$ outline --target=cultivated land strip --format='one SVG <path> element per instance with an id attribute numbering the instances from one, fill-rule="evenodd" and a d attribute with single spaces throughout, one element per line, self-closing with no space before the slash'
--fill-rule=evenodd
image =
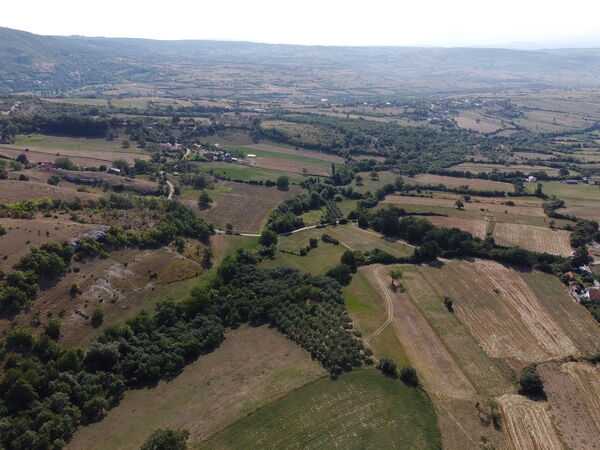
<path id="1" fill-rule="evenodd" d="M 433 391 L 461 398 L 468 398 L 476 394 L 475 390 L 429 324 L 412 302 L 408 295 L 399 293 L 389 293 L 389 288 L 380 282 L 381 274 L 387 267 L 379 265 L 369 266 L 364 272 L 368 279 L 383 297 L 390 295 L 394 304 L 392 322 L 399 338 L 404 347 L 409 358 L 421 375 L 426 386 Z"/>

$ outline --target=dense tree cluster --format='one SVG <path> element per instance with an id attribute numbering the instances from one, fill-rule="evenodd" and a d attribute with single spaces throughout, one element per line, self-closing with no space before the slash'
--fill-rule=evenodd
<path id="1" fill-rule="evenodd" d="M 255 254 L 241 250 L 234 256 L 228 257 L 219 268 L 217 278 L 206 288 L 195 288 L 186 299 L 178 303 L 170 299 L 158 301 L 153 317 L 143 311 L 122 324 L 108 326 L 86 351 L 75 349 L 64 350 L 55 341 L 60 333 L 58 324 L 49 325 L 41 338 L 22 328 L 12 328 L 4 344 L 5 372 L 0 382 L 0 446 L 9 449 L 62 448 L 79 424 L 100 420 L 109 408 L 117 404 L 126 389 L 138 387 L 177 375 L 186 365 L 201 355 L 214 349 L 224 338 L 225 327 L 235 327 L 242 323 L 257 325 L 268 323 L 305 348 L 334 375 L 358 366 L 369 359 L 371 353 L 353 333 L 351 321 L 345 310 L 339 284 L 330 278 L 310 275 L 285 267 L 267 269 L 256 265 L 259 260 Z"/>

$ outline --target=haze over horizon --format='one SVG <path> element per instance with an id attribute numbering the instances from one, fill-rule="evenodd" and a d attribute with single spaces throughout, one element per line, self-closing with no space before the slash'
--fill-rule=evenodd
<path id="1" fill-rule="evenodd" d="M 506 47 L 517 48 L 578 47 L 600 46 L 600 5 L 586 0 L 573 0 L 567 5 L 562 1 L 510 0 L 483 4 L 475 0 L 458 0 L 454 2 L 435 0 L 421 4 L 391 4 L 383 0 L 373 0 L 367 4 L 355 0 L 322 2 L 307 0 L 301 6 L 281 8 L 281 3 L 273 0 L 259 0 L 251 3 L 238 0 L 232 0 L 225 3 L 191 4 L 183 0 L 171 0 L 168 9 L 140 1 L 124 2 L 106 0 L 100 8 L 82 8 L 81 3 L 70 0 L 58 0 L 54 2 L 31 1 L 11 2 L 3 7 L 4 13 L 0 25 L 43 35 L 71 35 L 179 40 L 183 39 L 245 41 L 282 44 L 372 46 Z"/>

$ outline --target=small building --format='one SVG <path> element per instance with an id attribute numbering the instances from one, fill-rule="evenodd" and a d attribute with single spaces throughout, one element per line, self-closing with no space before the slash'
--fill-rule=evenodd
<path id="1" fill-rule="evenodd" d="M 53 163 L 51 162 L 40 162 L 38 165 L 39 168 L 42 169 L 53 169 L 54 167 Z"/>
<path id="2" fill-rule="evenodd" d="M 247 154 L 246 157 L 253 158 L 257 157 L 256 156 L 255 154 Z"/>
<path id="3" fill-rule="evenodd" d="M 564 181 L 566 182 L 564 183 L 569 184 L 579 184 L 579 180 L 572 179 L 568 179 Z"/>
<path id="4" fill-rule="evenodd" d="M 113 167 L 111 167 L 107 169 L 107 173 L 112 174 L 120 175 L 121 174 L 121 170 Z"/>
<path id="5" fill-rule="evenodd" d="M 527 182 L 537 182 L 537 178 L 533 176 L 528 176 L 526 179 Z"/>
<path id="6" fill-rule="evenodd" d="M 600 289 L 596 288 L 590 288 L 589 291 L 588 290 L 590 300 L 595 300 L 600 301 Z"/>

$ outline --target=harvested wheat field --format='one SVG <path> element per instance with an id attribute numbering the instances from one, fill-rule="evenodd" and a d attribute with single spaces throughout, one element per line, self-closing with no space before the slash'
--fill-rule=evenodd
<path id="1" fill-rule="evenodd" d="M 571 362 L 563 364 L 563 369 L 568 373 L 580 392 L 586 405 L 590 415 L 596 426 L 597 430 L 600 430 L 600 367 L 591 364 L 579 362 Z"/>
<path id="2" fill-rule="evenodd" d="M 456 228 L 469 233 L 476 237 L 485 238 L 488 224 L 488 221 L 479 219 L 439 216 L 420 216 L 435 225 L 444 228 Z"/>
<path id="3" fill-rule="evenodd" d="M 593 416 L 598 416 L 597 409 L 590 411 L 586 404 L 586 398 L 590 398 L 588 392 L 582 392 L 574 382 L 568 371 L 563 369 L 559 363 L 551 362 L 538 365 L 537 370 L 544 384 L 544 388 L 550 404 L 554 422 L 564 442 L 568 448 L 579 449 L 592 448 L 596 449 L 600 448 L 600 433 L 594 421 Z M 584 381 L 587 387 L 593 387 L 593 377 L 589 379 L 587 372 Z M 583 363 L 568 363 L 576 366 Z"/>
<path id="4" fill-rule="evenodd" d="M 423 267 L 421 273 L 440 295 L 449 295 L 454 301 L 455 314 L 477 339 L 490 356 L 504 358 L 521 362 L 543 361 L 552 358 L 559 358 L 580 353 L 574 343 L 545 308 L 542 302 L 516 270 L 492 261 L 477 259 L 475 263 L 456 261 L 447 262 L 441 269 L 430 267 Z"/>
<path id="5" fill-rule="evenodd" d="M 464 210 L 485 210 L 487 211 L 527 216 L 535 216 L 544 217 L 544 212 L 541 207 L 529 206 L 510 206 L 496 203 L 486 202 L 464 202 Z M 446 207 L 451 208 L 455 208 L 456 199 L 442 198 L 420 197 L 393 195 L 388 195 L 385 199 L 384 203 L 399 205 L 422 205 Z"/>
<path id="6" fill-rule="evenodd" d="M 523 396 L 517 395 L 507 395 L 500 398 L 499 401 L 503 415 L 503 424 L 507 432 L 510 445 L 514 450 L 562 450 L 566 448 L 561 439 L 553 422 L 551 413 L 546 402 L 535 402 Z"/>
<path id="7" fill-rule="evenodd" d="M 283 147 L 278 145 L 264 144 L 252 144 L 243 146 L 249 149 L 262 150 L 270 152 L 300 156 L 317 159 L 324 161 L 343 164 L 345 160 L 341 157 L 333 154 L 309 150 L 299 149 L 297 150 L 293 148 Z"/>
<path id="8" fill-rule="evenodd" d="M 19 155 L 25 152 L 25 148 L 29 149 L 26 154 L 29 161 L 36 162 L 53 162 L 60 157 L 67 157 L 75 164 L 81 167 L 97 167 L 101 165 L 109 165 L 114 161 L 121 158 L 130 164 L 134 163 L 135 159 L 150 160 L 150 155 L 133 152 L 121 151 L 83 150 L 75 149 L 61 149 L 37 147 L 25 146 L 0 146 L 0 155 L 10 158 L 15 158 Z"/>
<path id="9" fill-rule="evenodd" d="M 190 431 L 190 443 L 206 438 L 223 427 L 311 381 L 326 375 L 325 370 L 312 360 L 308 353 L 276 331 L 267 327 L 251 328 L 243 326 L 236 330 L 229 332 L 221 346 L 188 366 L 173 381 L 160 381 L 155 387 L 128 391 L 118 406 L 111 410 L 103 420 L 85 427 L 80 427 L 67 447 L 71 449 L 138 449 L 152 431 L 158 427 L 185 428 Z"/>
<path id="10" fill-rule="evenodd" d="M 494 228 L 493 236 L 497 244 L 505 246 L 517 246 L 532 251 L 549 253 L 564 256 L 570 256 L 573 250 L 570 244 L 570 232 L 563 230 L 554 230 L 546 228 L 528 225 L 509 223 L 497 223 Z"/>
<path id="11" fill-rule="evenodd" d="M 460 398 L 467 398 L 475 395 L 475 390 L 447 349 L 407 294 L 392 291 L 390 287 L 390 278 L 386 275 L 390 267 L 379 265 L 374 265 L 361 268 L 362 272 L 386 301 L 391 322 L 406 352 L 409 359 L 416 368 L 423 380 L 426 387 L 431 391 Z"/>

